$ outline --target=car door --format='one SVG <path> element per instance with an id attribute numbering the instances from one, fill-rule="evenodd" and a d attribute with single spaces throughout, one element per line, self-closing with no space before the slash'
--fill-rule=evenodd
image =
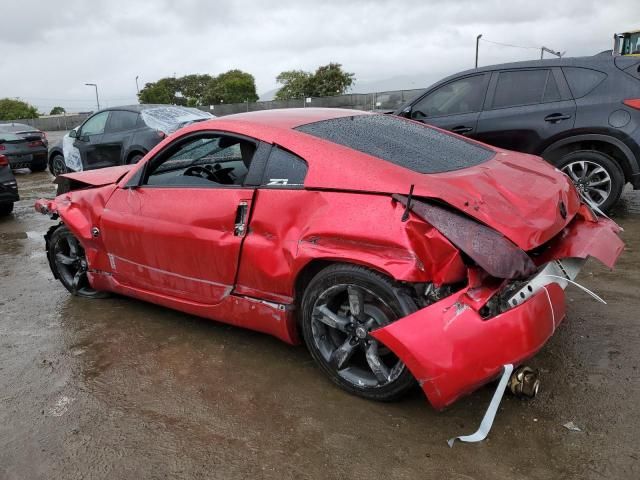
<path id="1" fill-rule="evenodd" d="M 74 145 L 79 151 L 82 161 L 84 169 L 93 169 L 110 165 L 104 160 L 104 153 L 101 149 L 103 134 L 110 114 L 109 110 L 95 114 L 85 121 L 78 130 Z"/>
<path id="2" fill-rule="evenodd" d="M 484 101 L 490 76 L 489 72 L 470 75 L 455 79 L 434 89 L 412 104 L 409 110 L 405 112 L 406 116 L 416 120 L 460 134 L 473 137 L 476 132 L 477 121 Z"/>
<path id="3" fill-rule="evenodd" d="M 573 128 L 576 114 L 576 105 L 571 96 L 560 68 L 536 68 L 532 69 L 506 70 L 493 73 L 485 106 L 479 118 L 476 137 L 480 141 L 502 148 L 529 153 L 537 153 L 556 136 Z"/>
<path id="4" fill-rule="evenodd" d="M 119 165 L 123 163 L 123 148 L 130 143 L 130 139 L 136 132 L 139 114 L 136 112 L 121 110 L 112 110 L 107 121 L 101 143 L 97 148 L 101 150 L 101 155 L 103 159 L 111 165 Z"/>
<path id="5" fill-rule="evenodd" d="M 136 179 L 126 188 L 116 190 L 107 204 L 100 222 L 102 236 L 110 261 L 113 278 L 122 285 L 154 294 L 214 306 L 227 296 L 233 288 L 249 214 L 254 196 L 254 187 L 244 185 L 258 143 L 252 140 L 213 132 L 199 132 L 180 137 L 146 162 Z"/>

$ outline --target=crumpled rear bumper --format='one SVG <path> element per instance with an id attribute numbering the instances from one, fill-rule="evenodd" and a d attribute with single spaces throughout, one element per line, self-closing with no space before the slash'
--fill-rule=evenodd
<path id="1" fill-rule="evenodd" d="M 568 283 L 550 276 L 548 282 L 515 306 L 493 317 L 483 318 L 479 311 L 495 293 L 496 289 L 473 285 L 395 322 L 372 332 L 372 336 L 387 346 L 405 363 L 419 383 L 433 406 L 439 410 L 498 376 L 504 364 L 520 364 L 541 349 L 565 316 L 565 297 L 563 288 Z M 551 244 L 538 265 L 542 268 L 545 263 L 564 258 L 587 258 L 593 255 L 611 268 L 624 246 L 617 234 L 620 229 L 614 222 L 604 219 L 597 221 L 578 216 Z"/>

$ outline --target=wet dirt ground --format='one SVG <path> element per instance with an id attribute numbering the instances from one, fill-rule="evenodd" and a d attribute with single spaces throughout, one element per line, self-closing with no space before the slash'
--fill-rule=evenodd
<path id="1" fill-rule="evenodd" d="M 335 388 L 313 364 L 304 347 L 292 347 L 267 336 L 219 324 L 122 297 L 99 300 L 75 299 L 52 277 L 46 261 L 42 236 L 53 222 L 32 210 L 34 199 L 55 193 L 49 173 L 17 172 L 21 198 L 13 216 L 0 220 L 0 479 L 72 479 L 239 478 L 270 479 L 308 478 L 585 479 L 640 479 L 640 262 L 640 192 L 626 192 L 614 218 L 624 226 L 627 247 L 614 273 L 590 260 L 578 280 L 607 300 L 608 305 L 598 304 L 574 287 L 569 288 L 568 318 L 531 364 L 542 369 L 542 390 L 537 398 L 528 402 L 505 396 L 489 439 L 481 443 L 447 446 L 446 438 L 475 431 L 494 389 L 488 386 L 439 413 L 430 408 L 419 390 L 398 403 L 382 404 L 355 398 Z M 581 431 L 570 431 L 562 426 L 571 420 Z"/>

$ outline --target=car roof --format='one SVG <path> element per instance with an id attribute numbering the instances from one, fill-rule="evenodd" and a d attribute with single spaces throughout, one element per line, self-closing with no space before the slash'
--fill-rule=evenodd
<path id="1" fill-rule="evenodd" d="M 160 108 L 172 107 L 188 109 L 197 109 L 197 107 L 189 107 L 180 105 L 166 104 L 134 104 L 130 105 L 123 105 L 104 108 L 94 113 L 117 110 L 124 111 L 140 112 L 151 109 Z"/>
<path id="2" fill-rule="evenodd" d="M 442 83 L 451 79 L 469 74 L 488 72 L 499 70 L 519 69 L 548 67 L 597 67 L 606 69 L 614 66 L 614 57 L 610 54 L 599 54 L 591 56 L 579 57 L 567 57 L 543 59 L 496 64 L 466 70 L 458 72 L 443 79 L 432 85 L 433 86 Z"/>
<path id="3" fill-rule="evenodd" d="M 228 115 L 223 117 L 219 117 L 218 121 L 222 120 L 227 121 L 240 121 L 240 122 L 279 128 L 292 129 L 302 125 L 338 118 L 360 115 L 367 115 L 372 113 L 366 111 L 346 109 L 330 108 L 290 108 L 286 109 L 273 109 Z"/>

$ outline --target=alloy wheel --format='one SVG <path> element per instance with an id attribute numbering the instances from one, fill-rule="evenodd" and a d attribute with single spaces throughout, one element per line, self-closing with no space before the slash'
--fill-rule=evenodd
<path id="1" fill-rule="evenodd" d="M 405 366 L 392 352 L 370 335 L 370 331 L 395 321 L 398 317 L 389 306 L 373 292 L 360 286 L 343 284 L 333 286 L 321 293 L 314 305 L 312 317 L 312 334 L 314 343 L 327 366 L 339 376 L 351 384 L 359 388 L 378 388 L 392 383 L 403 373 Z"/>
<path id="2" fill-rule="evenodd" d="M 562 168 L 562 171 L 568 175 L 571 179 L 580 193 L 599 208 L 611 195 L 612 185 L 612 180 L 608 171 L 600 165 L 594 162 L 585 160 L 570 162 Z"/>
<path id="3" fill-rule="evenodd" d="M 76 238 L 72 234 L 68 233 L 60 237 L 53 247 L 53 257 L 57 271 L 64 283 L 69 286 L 73 294 L 90 294 L 94 292 L 90 287 L 87 276 L 88 264 L 85 256 L 85 252 Z"/>

